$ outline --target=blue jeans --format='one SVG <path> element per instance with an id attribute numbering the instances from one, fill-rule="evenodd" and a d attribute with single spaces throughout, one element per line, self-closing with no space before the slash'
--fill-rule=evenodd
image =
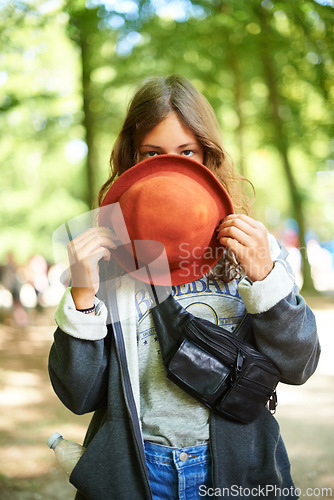
<path id="1" fill-rule="evenodd" d="M 203 494 L 208 488 L 212 488 L 212 479 L 211 456 L 209 448 L 206 444 L 179 449 L 161 445 L 146 441 L 144 444 L 149 479 L 153 497 L 154 500 L 192 500 L 206 498 Z M 202 495 L 198 494 L 202 491 Z"/>

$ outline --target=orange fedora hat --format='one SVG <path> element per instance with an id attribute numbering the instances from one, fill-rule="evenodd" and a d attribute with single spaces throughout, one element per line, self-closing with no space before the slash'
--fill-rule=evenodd
<path id="1" fill-rule="evenodd" d="M 178 285 L 188 283 L 205 275 L 221 257 L 223 250 L 216 237 L 216 229 L 221 219 L 234 212 L 232 202 L 221 184 L 208 168 L 193 160 L 177 155 L 160 155 L 142 161 L 123 173 L 111 186 L 102 203 L 99 215 L 99 224 L 113 228 L 121 244 L 112 253 L 120 265 L 129 273 L 146 282 L 152 282 L 150 275 L 137 273 L 138 269 L 149 266 L 154 272 L 154 283 L 158 285 Z M 104 211 L 103 207 L 119 203 L 122 216 L 122 225 L 112 211 Z M 164 260 L 159 258 L 162 252 L 168 257 Z"/>

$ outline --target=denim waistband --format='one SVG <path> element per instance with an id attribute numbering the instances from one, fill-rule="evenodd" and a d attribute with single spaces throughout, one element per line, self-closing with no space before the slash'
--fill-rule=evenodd
<path id="1" fill-rule="evenodd" d="M 211 462 L 211 455 L 209 445 L 205 444 L 181 448 L 176 448 L 145 441 L 144 445 L 145 449 L 146 460 L 156 463 L 174 465 L 178 469 L 205 462 Z"/>

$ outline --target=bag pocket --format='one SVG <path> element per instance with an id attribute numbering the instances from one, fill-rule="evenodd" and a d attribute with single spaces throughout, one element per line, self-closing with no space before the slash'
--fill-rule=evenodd
<path id="1" fill-rule="evenodd" d="M 279 381 L 277 374 L 253 363 L 248 365 L 231 388 L 227 392 L 215 406 L 215 409 L 226 417 L 236 419 L 243 423 L 249 423 L 257 417 L 266 405 L 268 401 L 272 396 Z"/>
<path id="2" fill-rule="evenodd" d="M 185 338 L 181 342 L 177 350 L 166 365 L 168 377 L 195 397 L 200 395 L 202 400 L 204 398 L 210 401 L 216 400 L 222 392 L 226 391 L 229 385 L 229 377 L 231 370 L 231 366 L 215 358 L 199 346 Z"/>

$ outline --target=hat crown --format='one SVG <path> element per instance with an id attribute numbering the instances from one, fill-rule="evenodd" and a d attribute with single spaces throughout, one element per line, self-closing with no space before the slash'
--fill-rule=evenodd
<path id="1" fill-rule="evenodd" d="M 204 252 L 206 247 L 208 247 L 219 216 L 217 204 L 202 185 L 185 174 L 178 172 L 158 172 L 147 176 L 135 183 L 120 197 L 119 201 L 131 241 L 142 240 L 152 240 L 159 241 L 164 245 L 171 268 L 178 264 L 183 248 L 189 251 L 196 246 L 197 252 Z M 145 260 L 149 261 L 150 252 Z"/>
<path id="2" fill-rule="evenodd" d="M 179 155 L 160 155 L 140 162 L 123 173 L 112 185 L 103 201 L 102 206 L 119 203 L 126 227 L 116 227 L 112 216 L 105 218 L 101 210 L 99 217 L 99 224 L 112 226 L 126 251 L 115 251 L 114 256 L 127 272 L 132 273 L 136 271 L 130 261 L 137 266 L 153 265 L 159 261 L 159 253 L 163 247 L 167 255 L 170 273 L 166 276 L 166 269 L 161 270 L 161 274 L 158 280 L 156 275 L 155 284 L 167 285 L 187 283 L 201 277 L 209 271 L 222 255 L 223 248 L 219 246 L 215 230 L 220 220 L 233 211 L 232 202 L 223 187 L 209 169 L 197 162 Z M 140 260 L 135 253 L 136 242 L 140 242 Z M 127 257 L 127 253 L 132 252 L 136 259 Z M 146 282 L 145 273 L 139 278 Z M 133 245 L 129 245 L 129 237 Z"/>

